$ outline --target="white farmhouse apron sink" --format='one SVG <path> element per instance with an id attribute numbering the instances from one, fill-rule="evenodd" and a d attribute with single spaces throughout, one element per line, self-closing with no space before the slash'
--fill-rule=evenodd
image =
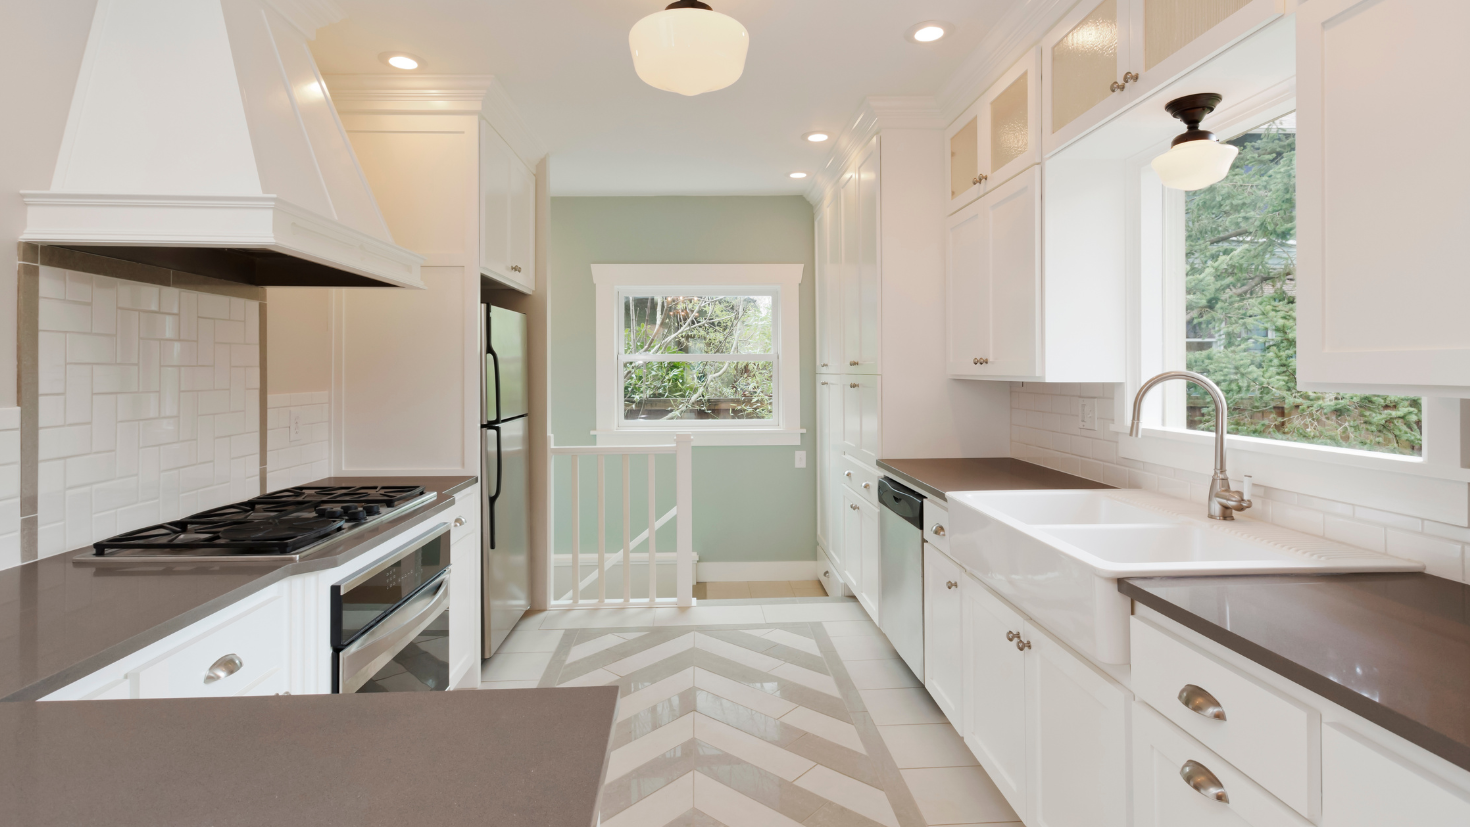
<path id="1" fill-rule="evenodd" d="M 1130 577 L 1423 571 L 1423 564 L 1361 549 L 1244 517 L 1231 521 L 1207 520 L 1202 505 L 1150 492 L 1129 490 L 949 492 L 951 556 L 1003 597 L 1083 653 L 1101 663 L 1128 664 L 1130 601 L 1117 591 L 1117 579 Z"/>

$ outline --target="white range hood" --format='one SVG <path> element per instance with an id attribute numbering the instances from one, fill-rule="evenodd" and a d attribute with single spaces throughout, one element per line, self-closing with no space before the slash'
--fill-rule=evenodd
<path id="1" fill-rule="evenodd" d="M 50 190 L 22 192 L 28 210 L 24 241 L 82 249 L 104 255 L 260 285 L 385 285 L 421 288 L 422 256 L 394 244 L 306 43 L 316 29 L 344 16 L 331 0 L 99 0 Z"/>

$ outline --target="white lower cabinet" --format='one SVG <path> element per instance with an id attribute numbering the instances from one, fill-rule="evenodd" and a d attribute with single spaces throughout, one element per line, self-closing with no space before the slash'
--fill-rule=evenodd
<path id="1" fill-rule="evenodd" d="M 1132 757 L 1135 827 L 1308 827 L 1309 823 L 1233 766 L 1202 745 L 1142 701 L 1134 703 Z M 1392 820 L 1372 823 L 1390 825 Z"/>
<path id="2" fill-rule="evenodd" d="M 962 712 L 964 701 L 963 593 L 961 588 L 965 575 L 961 568 L 933 545 L 926 542 L 924 546 L 924 683 L 929 692 L 955 729 L 962 734 L 965 730 Z"/>
<path id="3" fill-rule="evenodd" d="M 874 505 L 851 488 L 843 486 L 843 549 L 842 556 L 845 578 L 852 587 L 860 603 L 875 623 L 879 623 L 879 606 L 881 598 L 881 568 L 878 506 Z"/>
<path id="4" fill-rule="evenodd" d="M 1462 827 L 1470 823 L 1470 792 L 1456 788 L 1340 723 L 1324 725 L 1322 736 L 1323 777 L 1323 827 L 1383 827 L 1388 824 L 1418 827 Z"/>
<path id="5" fill-rule="evenodd" d="M 979 581 L 967 575 L 963 581 L 964 713 L 964 740 L 1015 811 L 1024 819 L 1026 815 L 1027 772 L 1026 653 L 1017 647 L 1016 642 L 1024 632 L 1024 619 L 995 596 Z"/>
<path id="6" fill-rule="evenodd" d="M 460 537 L 451 543 L 450 624 L 450 688 L 478 688 L 483 620 L 480 607 L 482 549 L 479 534 Z"/>

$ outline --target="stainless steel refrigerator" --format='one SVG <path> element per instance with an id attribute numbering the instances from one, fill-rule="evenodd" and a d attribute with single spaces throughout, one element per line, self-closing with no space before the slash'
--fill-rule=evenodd
<path id="1" fill-rule="evenodd" d="M 527 320 L 523 314 L 482 304 L 480 322 L 481 349 L 485 356 L 482 386 L 482 563 L 483 657 L 491 657 L 529 606 L 529 522 L 527 344 Z"/>

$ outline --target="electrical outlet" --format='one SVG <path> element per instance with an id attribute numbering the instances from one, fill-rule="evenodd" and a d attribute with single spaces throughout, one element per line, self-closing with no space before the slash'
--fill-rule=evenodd
<path id="1" fill-rule="evenodd" d="M 807 456 L 806 451 L 795 451 L 795 467 L 799 469 L 805 468 L 807 464 L 806 459 Z"/>
<path id="2" fill-rule="evenodd" d="M 288 419 L 289 423 L 289 441 L 294 443 L 304 440 L 303 429 L 301 419 L 301 411 L 294 409 L 289 411 Z"/>
<path id="3" fill-rule="evenodd" d="M 1097 431 L 1097 400 L 1085 398 L 1080 400 L 1079 418 L 1078 427 L 1082 430 Z"/>

